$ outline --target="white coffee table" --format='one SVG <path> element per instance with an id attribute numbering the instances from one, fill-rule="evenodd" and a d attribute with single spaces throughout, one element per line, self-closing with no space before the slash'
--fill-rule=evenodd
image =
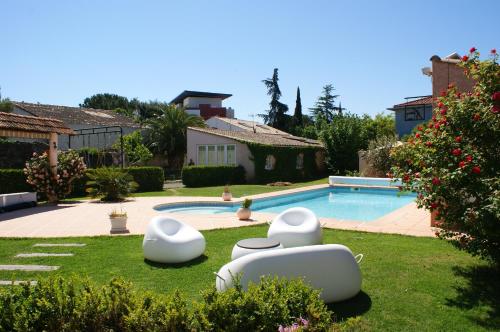
<path id="1" fill-rule="evenodd" d="M 237 242 L 235 246 L 233 247 L 231 259 L 234 260 L 245 255 L 253 253 L 260 251 L 272 250 L 284 248 L 281 243 L 275 240 L 267 238 L 248 238 L 250 239 L 245 239 Z"/>

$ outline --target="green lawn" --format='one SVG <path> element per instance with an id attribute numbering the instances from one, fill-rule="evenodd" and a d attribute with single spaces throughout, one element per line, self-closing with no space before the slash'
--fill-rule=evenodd
<path id="1" fill-rule="evenodd" d="M 325 230 L 325 243 L 341 243 L 350 247 L 354 253 L 364 253 L 365 257 L 361 264 L 363 279 L 362 292 L 352 300 L 332 305 L 331 309 L 336 313 L 337 321 L 347 317 L 360 315 L 371 331 L 476 331 L 500 328 L 500 288 L 498 276 L 486 265 L 477 259 L 455 249 L 445 242 L 437 239 L 334 230 Z M 208 231 L 203 232 L 207 240 L 207 249 L 204 256 L 188 264 L 173 266 L 147 263 L 143 259 L 141 247 L 142 236 L 95 237 L 58 239 L 0 239 L 0 264 L 46 264 L 61 265 L 61 269 L 55 272 L 25 273 L 0 272 L 0 279 L 28 279 L 50 274 L 73 275 L 86 275 L 99 283 L 104 283 L 114 276 L 121 276 L 133 282 L 136 287 L 161 292 L 170 292 L 177 288 L 189 297 L 198 298 L 200 289 L 213 285 L 215 280 L 212 273 L 229 261 L 232 247 L 239 239 L 258 236 L 265 236 L 267 228 L 263 225 L 243 228 Z M 45 258 L 12 258 L 15 254 L 28 252 L 74 252 L 75 257 Z M 86 242 L 86 248 L 35 248 L 30 245 L 39 242 L 64 242 Z"/>

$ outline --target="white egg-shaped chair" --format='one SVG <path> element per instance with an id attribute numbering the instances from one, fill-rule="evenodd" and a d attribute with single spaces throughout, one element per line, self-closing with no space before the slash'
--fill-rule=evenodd
<path id="1" fill-rule="evenodd" d="M 361 272 L 358 263 L 362 258 L 361 254 L 354 257 L 350 249 L 345 246 L 337 244 L 308 246 L 256 252 L 238 258 L 223 266 L 216 275 L 216 287 L 218 291 L 223 291 L 234 286 L 234 276 L 242 275 L 240 281 L 243 288 L 247 289 L 249 282 L 259 283 L 261 276 L 276 276 L 289 279 L 301 278 L 315 289 L 321 290 L 321 297 L 325 303 L 342 301 L 355 296 L 360 291 L 362 282 Z"/>
<path id="2" fill-rule="evenodd" d="M 143 247 L 144 257 L 151 261 L 162 263 L 180 263 L 189 261 L 203 254 L 206 246 L 206 241 L 202 234 L 197 230 L 190 226 L 170 217 L 162 216 L 157 216 L 152 219 L 149 224 L 146 231 L 143 242 Z"/>
<path id="3" fill-rule="evenodd" d="M 295 207 L 286 210 L 281 213 L 274 219 L 269 228 L 268 233 L 268 237 L 279 242 L 286 248 L 322 244 L 322 233 L 321 226 L 317 217 L 311 210 L 301 207 Z"/>

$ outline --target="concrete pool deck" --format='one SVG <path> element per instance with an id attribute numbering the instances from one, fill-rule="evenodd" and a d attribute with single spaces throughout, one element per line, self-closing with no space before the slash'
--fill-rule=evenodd
<path id="1" fill-rule="evenodd" d="M 127 227 L 131 234 L 143 234 L 150 219 L 162 213 L 152 209 L 158 205 L 163 204 L 185 202 L 222 202 L 221 198 L 211 197 L 178 197 L 137 197 L 121 203 L 105 203 L 87 200 L 61 203 L 56 206 L 46 205 L 4 213 L 0 214 L 0 237 L 64 237 L 109 235 L 110 225 L 108 215 L 113 209 L 126 211 L 128 215 Z M 430 227 L 430 214 L 427 210 L 418 209 L 415 203 L 411 203 L 374 221 L 368 222 L 352 221 L 329 218 L 320 218 L 321 223 L 328 228 L 420 236 L 434 237 L 435 230 Z M 214 215 L 203 215 L 172 213 L 167 214 L 200 230 L 239 227 L 265 223 L 272 220 L 276 214 L 256 212 L 252 212 L 252 221 L 239 221 L 234 213 L 225 213 Z M 249 196 L 252 199 L 268 197 L 328 187 L 327 184 Z M 237 198 L 233 202 L 240 202 L 244 198 Z"/>

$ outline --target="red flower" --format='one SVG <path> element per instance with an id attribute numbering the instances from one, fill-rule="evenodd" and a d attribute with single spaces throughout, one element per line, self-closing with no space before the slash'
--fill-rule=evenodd
<path id="1" fill-rule="evenodd" d="M 473 46 L 469 51 L 470 53 L 474 53 L 476 50 L 475 46 L 474 48 Z"/>
<path id="2" fill-rule="evenodd" d="M 455 142 L 460 143 L 462 141 L 462 137 L 461 136 L 457 136 L 456 138 L 455 136 Z"/>
<path id="3" fill-rule="evenodd" d="M 481 172 L 481 170 L 479 166 L 474 166 L 471 171 L 472 171 L 472 173 L 476 174 L 480 174 Z"/>
<path id="4" fill-rule="evenodd" d="M 463 161 L 460 161 L 459 164 L 459 168 L 464 168 L 466 165 L 467 164 Z"/>
<path id="5" fill-rule="evenodd" d="M 417 129 L 418 131 L 422 131 L 423 129 L 423 127 L 422 126 L 418 126 Z"/>
<path id="6" fill-rule="evenodd" d="M 467 162 L 471 162 L 473 159 L 474 158 L 470 155 L 467 155 L 465 158 Z"/>
<path id="7" fill-rule="evenodd" d="M 440 110 L 441 115 L 445 115 L 447 112 L 448 111 L 444 108 Z"/>
<path id="8" fill-rule="evenodd" d="M 439 206 L 438 203 L 434 202 L 430 204 L 430 208 L 433 210 L 437 208 Z"/>
<path id="9" fill-rule="evenodd" d="M 494 101 L 500 101 L 500 92 L 495 92 L 494 94 L 493 92 L 492 99 Z"/>
<path id="10" fill-rule="evenodd" d="M 437 186 L 437 185 L 441 184 L 441 182 L 439 178 L 435 177 L 432 179 L 432 184 Z"/>
<path id="11" fill-rule="evenodd" d="M 446 92 L 446 91 L 443 91 L 439 94 L 444 97 L 444 95 L 445 97 L 447 93 Z"/>
<path id="12" fill-rule="evenodd" d="M 440 108 L 441 108 L 445 105 L 441 102 L 439 102 L 437 106 Z"/>
<path id="13" fill-rule="evenodd" d="M 464 62 L 468 61 L 469 57 L 465 55 L 462 57 L 462 61 Z"/>
<path id="14" fill-rule="evenodd" d="M 474 114 L 473 119 L 475 121 L 479 121 L 481 117 L 479 113 L 475 113 L 477 114 Z"/>
<path id="15" fill-rule="evenodd" d="M 460 156 L 462 152 L 460 148 L 457 148 L 453 150 L 452 153 L 454 156 Z"/>
<path id="16" fill-rule="evenodd" d="M 496 54 L 496 49 L 492 49 L 491 52 L 492 54 Z"/>
<path id="17" fill-rule="evenodd" d="M 500 107 L 499 107 L 496 105 L 494 105 L 491 110 L 492 113 L 496 114 L 500 112 Z"/>
<path id="18" fill-rule="evenodd" d="M 432 146 L 432 142 L 430 141 L 428 141 L 424 144 L 428 147 L 431 147 Z"/>
<path id="19" fill-rule="evenodd" d="M 435 124 L 434 128 L 435 126 L 435 129 L 439 129 L 440 125 L 441 124 L 436 123 L 438 124 Z"/>
<path id="20" fill-rule="evenodd" d="M 415 136 L 415 138 L 420 138 L 420 134 L 418 133 L 416 133 Z"/>
<path id="21" fill-rule="evenodd" d="M 410 178 L 409 175 L 405 174 L 403 177 L 403 182 L 409 182 Z"/>

